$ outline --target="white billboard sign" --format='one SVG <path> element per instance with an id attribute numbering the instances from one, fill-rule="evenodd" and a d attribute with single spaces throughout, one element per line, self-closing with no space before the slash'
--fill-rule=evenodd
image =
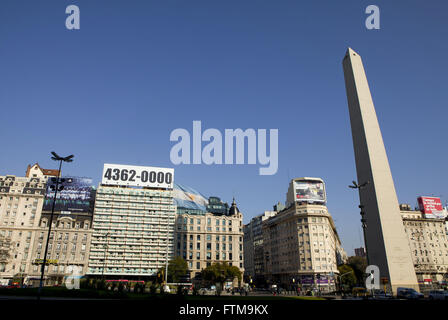
<path id="1" fill-rule="evenodd" d="M 317 181 L 308 181 L 294 181 L 295 195 L 295 201 L 314 202 L 326 202 L 326 198 L 324 186 L 323 182 Z"/>
<path id="2" fill-rule="evenodd" d="M 162 188 L 173 189 L 174 173 L 174 168 L 162 168 L 156 167 L 138 166 L 114 164 L 104 164 L 102 179 L 102 184 L 111 185 L 134 186 L 145 187 Z"/>

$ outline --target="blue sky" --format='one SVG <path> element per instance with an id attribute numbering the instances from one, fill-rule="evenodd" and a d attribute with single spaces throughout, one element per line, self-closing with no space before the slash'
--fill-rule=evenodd
<path id="1" fill-rule="evenodd" d="M 3 0 L 0 4 L 0 131 L 1 138 L 0 174 L 24 175 L 27 165 L 38 161 L 44 167 L 55 167 L 48 153 L 53 150 L 61 154 L 75 154 L 75 162 L 64 166 L 64 173 L 92 177 L 97 185 L 100 180 L 103 163 L 113 163 L 173 167 L 168 156 L 174 143 L 169 141 L 170 132 L 178 127 L 192 131 L 192 120 L 201 120 L 203 128 L 230 129 L 279 129 L 279 169 L 275 176 L 258 176 L 259 165 L 175 165 L 175 181 L 192 187 L 207 195 L 217 195 L 229 203 L 234 195 L 247 223 L 254 216 L 272 208 L 277 201 L 284 201 L 290 178 L 303 176 L 322 177 L 326 183 L 329 209 L 335 220 L 345 248 L 349 254 L 362 243 L 357 194 L 347 187 L 356 175 L 342 65 L 345 50 L 349 45 L 362 56 L 370 85 L 400 202 L 415 204 L 417 195 L 436 195 L 447 201 L 447 129 L 448 73 L 447 50 L 448 26 L 446 19 L 448 4 L 445 0 L 417 1 L 354 0 L 338 1 L 222 1 L 99 1 L 35 1 Z M 72 31 L 65 29 L 65 7 L 71 4 L 79 5 L 81 13 L 81 30 Z M 367 30 L 364 25 L 366 6 L 376 4 L 381 10 L 381 30 Z"/>

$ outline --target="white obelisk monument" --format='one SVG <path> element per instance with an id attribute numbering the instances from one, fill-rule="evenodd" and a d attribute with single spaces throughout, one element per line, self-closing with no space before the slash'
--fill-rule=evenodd
<path id="1" fill-rule="evenodd" d="M 369 182 L 364 188 L 359 189 L 360 202 L 365 213 L 366 222 L 365 237 L 369 264 L 379 266 L 381 278 L 387 278 L 393 292 L 396 293 L 397 287 L 409 287 L 418 290 L 418 285 L 410 249 L 400 213 L 398 200 L 375 109 L 361 58 L 354 50 L 349 47 L 343 60 L 343 66 L 350 118 L 357 173 L 358 184 Z"/>

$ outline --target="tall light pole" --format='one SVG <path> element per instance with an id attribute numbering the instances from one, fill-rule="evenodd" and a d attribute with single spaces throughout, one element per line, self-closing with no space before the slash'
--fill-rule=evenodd
<path id="1" fill-rule="evenodd" d="M 338 276 L 339 281 L 337 282 L 339 282 L 339 286 L 342 293 L 342 280 L 341 280 L 343 276 L 347 275 L 351 273 L 353 273 L 353 271 L 348 271 L 350 272 L 347 272 L 343 274 Z"/>
<path id="2" fill-rule="evenodd" d="M 364 207 L 361 203 L 359 206 L 360 210 L 361 219 L 363 231 L 364 242 L 366 255 L 367 263 L 369 266 L 369 261 L 367 245 L 366 233 L 366 229 L 367 225 L 366 223 L 367 221 L 365 217 L 365 214 Z M 348 187 L 354 189 L 358 189 L 358 191 L 359 193 L 361 189 L 365 187 L 369 184 L 369 181 L 367 181 L 363 183 L 358 185 L 356 181 L 352 181 L 353 183 L 353 185 L 349 185 Z"/>
<path id="3" fill-rule="evenodd" d="M 165 274 L 165 286 L 164 290 L 165 292 L 169 292 L 168 279 L 168 266 L 169 262 L 168 255 L 169 249 L 168 251 L 169 245 L 169 222 L 167 222 L 167 227 L 166 250 L 166 257 Z"/>
<path id="4" fill-rule="evenodd" d="M 45 270 L 46 263 L 47 259 L 48 248 L 50 237 L 54 212 L 55 205 L 57 194 L 57 192 L 62 190 L 63 186 L 59 187 L 59 182 L 64 183 L 65 179 L 60 180 L 61 174 L 62 162 L 72 162 L 73 155 L 65 157 L 61 157 L 57 154 L 55 152 L 51 152 L 52 155 L 51 160 L 59 161 L 59 165 L 58 176 L 55 178 L 51 178 L 54 183 L 55 181 L 55 186 L 50 188 L 55 191 L 52 205 L 52 209 L 50 217 L 47 239 L 45 247 L 44 256 L 41 269 L 41 275 L 37 299 L 40 300 L 41 293 L 42 289 Z"/>
<path id="5" fill-rule="evenodd" d="M 108 238 L 110 234 L 109 231 L 107 234 L 106 232 L 105 238 L 106 236 L 106 241 L 104 255 L 102 273 L 102 281 L 104 282 L 105 278 L 104 280 L 104 271 L 106 264 L 106 256 L 108 249 Z"/>

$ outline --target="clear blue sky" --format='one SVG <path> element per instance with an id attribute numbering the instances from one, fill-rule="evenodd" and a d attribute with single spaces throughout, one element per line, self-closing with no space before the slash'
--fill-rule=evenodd
<path id="1" fill-rule="evenodd" d="M 217 195 L 229 203 L 234 195 L 246 222 L 278 201 L 284 201 L 290 178 L 306 176 L 321 177 L 326 181 L 329 208 L 349 255 L 362 243 L 357 193 L 346 187 L 356 176 L 344 81 L 341 61 L 349 45 L 363 57 L 400 202 L 415 204 L 417 195 L 439 195 L 445 202 L 448 198 L 447 184 L 448 50 L 447 0 L 367 1 L 356 0 L 336 1 L 185 0 L 179 1 L 80 1 L 72 0 L 36 1 L 2 0 L 0 6 L 0 133 L 1 137 L 0 174 L 24 175 L 27 164 L 38 162 L 49 169 L 56 166 L 48 157 L 52 149 L 63 155 L 75 153 L 75 161 L 65 166 L 64 173 L 92 177 L 97 185 L 101 176 L 103 163 L 113 163 L 172 167 L 169 155 L 173 143 L 169 141 L 170 132 L 176 128 L 192 129 L 192 120 L 201 120 L 204 128 L 230 129 L 239 128 L 279 128 L 279 170 L 275 176 L 258 176 L 258 165 L 227 166 L 183 165 L 175 166 L 175 181 L 192 187 L 207 195 Z M 71 4 L 79 5 L 81 13 L 81 30 L 71 32 L 65 28 L 65 7 Z M 364 25 L 366 6 L 377 4 L 381 11 L 381 30 L 367 30 Z"/>

